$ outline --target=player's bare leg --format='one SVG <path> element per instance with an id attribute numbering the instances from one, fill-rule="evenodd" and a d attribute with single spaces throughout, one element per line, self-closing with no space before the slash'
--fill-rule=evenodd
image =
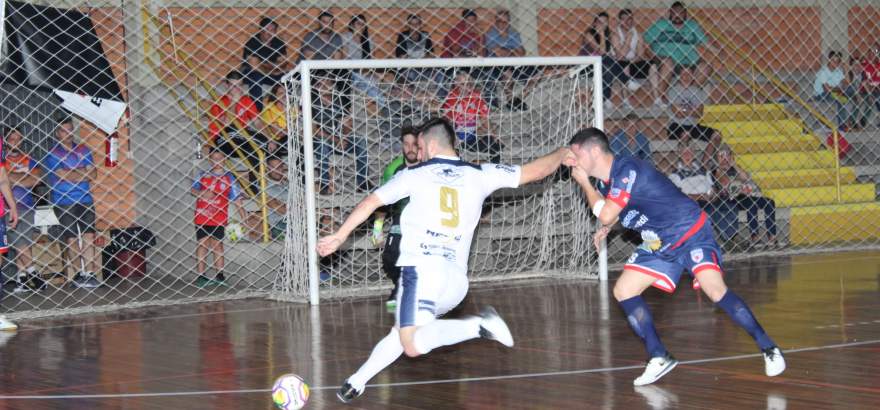
<path id="1" fill-rule="evenodd" d="M 656 381 L 674 368 L 679 362 L 670 355 L 660 340 L 653 322 L 653 318 L 646 302 L 642 299 L 641 294 L 657 280 L 646 274 L 633 270 L 625 269 L 616 283 L 613 292 L 614 296 L 627 316 L 627 320 L 633 330 L 642 340 L 650 357 L 643 374 L 634 380 L 633 384 L 637 386 L 647 385 Z"/>
<path id="2" fill-rule="evenodd" d="M 706 295 L 729 315 L 734 322 L 748 332 L 756 342 L 763 354 L 765 362 L 765 373 L 770 377 L 780 375 L 786 368 L 785 360 L 781 351 L 766 333 L 744 301 L 732 291 L 727 288 L 720 271 L 712 269 L 704 269 L 697 274 L 700 286 Z"/>

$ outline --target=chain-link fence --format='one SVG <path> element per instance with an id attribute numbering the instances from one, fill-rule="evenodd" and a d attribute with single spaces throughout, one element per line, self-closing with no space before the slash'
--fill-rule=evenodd
<path id="1" fill-rule="evenodd" d="M 283 283 L 284 225 L 290 191 L 303 188 L 284 176 L 298 153 L 284 152 L 291 135 L 277 80 L 302 58 L 387 58 L 602 55 L 604 59 L 605 126 L 616 152 L 648 158 L 704 206 L 729 257 L 878 246 L 880 206 L 877 201 L 879 143 L 876 137 L 880 94 L 879 7 L 867 1 L 833 2 L 786 0 L 691 1 L 673 8 L 671 2 L 451 1 L 282 2 L 273 0 L 163 1 L 65 0 L 50 2 L 6 2 L 0 104 L 7 169 L 20 221 L 14 229 L 7 215 L 10 250 L 3 268 L 5 281 L 2 313 L 24 316 L 270 294 Z M 503 147 L 514 146 L 527 127 L 554 121 L 539 98 L 544 80 L 530 85 L 527 77 L 475 79 L 492 115 L 520 117 L 496 136 Z M 383 162 L 400 148 L 392 143 L 360 151 L 334 150 L 325 181 L 352 192 L 377 185 Z M 442 111 L 443 90 L 452 87 L 453 77 L 426 77 L 438 87 L 422 96 L 429 112 Z M 634 242 L 621 232 L 608 241 L 611 264 L 624 262 Z M 375 105 L 368 116 L 390 134 L 402 123 Z M 326 226 L 339 222 L 353 204 L 350 198 L 327 208 Z M 116 101 L 128 108 L 115 132 L 98 118 L 115 112 Z M 377 271 L 381 245 L 358 257 Z M 353 83 L 335 92 L 342 98 L 367 95 Z M 494 211 L 490 220 L 509 228 L 522 223 Z M 504 256 L 513 268 L 531 253 Z M 372 71 L 366 80 L 396 84 L 399 72 L 385 82 Z M 518 153 L 501 148 L 502 160 L 520 159 Z M 213 149 L 224 154 L 212 163 Z M 63 122 L 74 110 L 73 125 Z"/>

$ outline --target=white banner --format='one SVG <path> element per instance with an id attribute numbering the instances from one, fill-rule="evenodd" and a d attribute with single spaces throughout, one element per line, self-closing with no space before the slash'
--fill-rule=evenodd
<path id="1" fill-rule="evenodd" d="M 76 94 L 66 91 L 55 89 L 54 93 L 60 97 L 63 101 L 61 106 L 71 112 L 92 123 L 109 135 L 116 131 L 120 119 L 126 108 L 126 104 L 123 102 Z"/>

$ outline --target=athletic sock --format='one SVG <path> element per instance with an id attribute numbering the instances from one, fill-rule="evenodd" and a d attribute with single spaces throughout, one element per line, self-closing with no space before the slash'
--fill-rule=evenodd
<path id="1" fill-rule="evenodd" d="M 378 342 L 372 351 L 370 356 L 364 364 L 352 375 L 347 380 L 357 391 L 363 392 L 367 382 L 377 374 L 396 360 L 405 351 L 400 342 L 400 337 L 397 328 L 392 328 L 391 332 Z"/>
<path id="2" fill-rule="evenodd" d="M 633 331 L 641 338 L 650 357 L 662 357 L 668 354 L 667 350 L 660 340 L 655 328 L 651 313 L 646 303 L 641 296 L 636 296 L 619 302 L 627 317 L 627 319 Z"/>
<path id="3" fill-rule="evenodd" d="M 761 350 L 776 346 L 758 322 L 749 308 L 743 300 L 732 291 L 728 290 L 722 298 L 717 303 L 731 318 L 737 324 L 748 332 L 753 338 Z"/>
<path id="4" fill-rule="evenodd" d="M 415 333 L 413 342 L 416 350 L 422 354 L 426 354 L 438 347 L 456 344 L 468 340 L 476 338 L 480 336 L 480 323 L 482 319 L 478 316 L 465 319 L 457 320 L 436 320 L 426 325 L 419 328 Z"/>

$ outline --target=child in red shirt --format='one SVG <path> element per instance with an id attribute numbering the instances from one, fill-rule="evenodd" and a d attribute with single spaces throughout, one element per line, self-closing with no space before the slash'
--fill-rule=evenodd
<path id="1" fill-rule="evenodd" d="M 474 81 L 466 70 L 459 70 L 455 77 L 454 88 L 447 96 L 441 108 L 454 127 L 456 135 L 463 149 L 472 152 L 489 153 L 491 163 L 500 163 L 500 153 L 503 145 L 489 132 L 489 107 L 478 90 L 474 86 Z"/>
<path id="2" fill-rule="evenodd" d="M 198 278 L 196 283 L 201 286 L 209 284 L 224 284 L 225 277 L 222 271 L 224 266 L 224 253 L 223 240 L 225 236 L 225 227 L 228 223 L 229 203 L 234 202 L 239 213 L 240 220 L 244 221 L 246 217 L 243 205 L 241 190 L 233 174 L 224 169 L 225 154 L 217 149 L 212 149 L 209 155 L 211 166 L 210 170 L 201 174 L 193 183 L 192 192 L 197 198 L 194 219 L 198 244 L 196 249 Z M 213 282 L 206 275 L 208 251 L 212 252 L 216 275 Z"/>

